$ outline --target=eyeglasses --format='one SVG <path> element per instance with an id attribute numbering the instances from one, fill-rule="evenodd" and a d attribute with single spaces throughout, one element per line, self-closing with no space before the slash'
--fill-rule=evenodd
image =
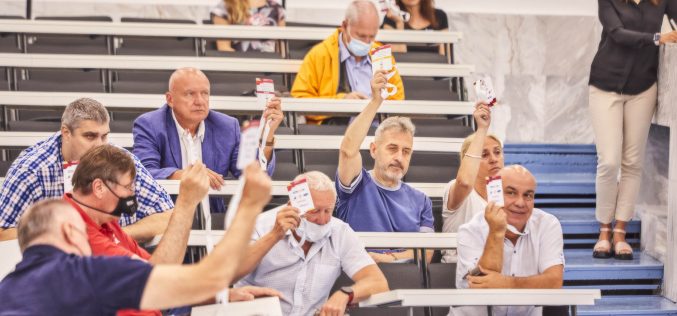
<path id="1" fill-rule="evenodd" d="M 135 192 L 135 182 L 133 182 L 126 186 L 121 184 L 117 182 L 112 180 L 107 180 L 110 182 L 116 185 L 116 186 L 120 186 L 129 191 L 133 193 Z"/>

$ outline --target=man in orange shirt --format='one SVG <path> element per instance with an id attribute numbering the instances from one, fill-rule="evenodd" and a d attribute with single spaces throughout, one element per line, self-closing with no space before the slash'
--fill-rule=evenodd
<path id="1" fill-rule="evenodd" d="M 123 232 L 117 221 L 122 214 L 133 214 L 136 210 L 137 204 L 135 196 L 134 180 L 136 172 L 133 160 L 129 153 L 112 145 L 101 145 L 90 150 L 83 156 L 73 176 L 73 194 L 64 194 L 64 200 L 68 201 L 81 215 L 87 227 L 87 234 L 93 255 L 124 256 L 140 259 L 153 264 L 180 264 L 183 260 L 196 207 L 209 190 L 209 179 L 206 167 L 199 161 L 186 169 L 182 177 L 178 197 L 167 228 L 155 251 L 152 255 L 138 245 L 136 241 Z M 275 291 L 258 288 L 249 288 L 242 292 L 234 293 L 233 298 L 265 295 L 276 295 Z M 160 311 L 142 311 L 124 310 L 117 315 L 161 315 Z"/>

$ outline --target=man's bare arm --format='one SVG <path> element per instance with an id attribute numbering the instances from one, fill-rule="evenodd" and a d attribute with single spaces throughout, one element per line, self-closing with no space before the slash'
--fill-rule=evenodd
<path id="1" fill-rule="evenodd" d="M 17 239 L 17 229 L 15 228 L 9 228 L 5 229 L 0 229 L 0 241 L 4 241 L 8 240 Z"/>
<path id="2" fill-rule="evenodd" d="M 150 241 L 157 235 L 163 234 L 168 225 L 173 210 L 167 210 L 163 212 L 152 214 L 140 220 L 135 223 L 122 228 L 124 232 L 138 242 L 143 243 Z"/>

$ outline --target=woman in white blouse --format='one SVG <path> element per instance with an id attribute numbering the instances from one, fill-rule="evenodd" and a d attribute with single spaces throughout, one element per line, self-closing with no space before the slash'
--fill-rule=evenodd
<path id="1" fill-rule="evenodd" d="M 487 204 L 486 178 L 497 174 L 504 166 L 502 143 L 496 136 L 488 133 L 491 120 L 491 111 L 488 105 L 478 102 L 473 115 L 477 125 L 477 131 L 466 138 L 461 149 L 461 161 L 456 178 L 447 184 L 443 200 L 443 231 L 456 233 L 461 225 L 467 222 L 476 214 L 484 211 Z M 443 251 L 442 262 L 457 262 L 457 254 L 455 249 Z"/>

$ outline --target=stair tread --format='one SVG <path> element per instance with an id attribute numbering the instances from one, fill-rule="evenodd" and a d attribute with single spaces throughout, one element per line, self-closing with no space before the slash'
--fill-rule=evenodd
<path id="1" fill-rule="evenodd" d="M 592 250 L 586 249 L 568 249 L 564 251 L 565 257 L 565 263 L 567 268 L 572 269 L 606 268 L 607 269 L 629 269 L 641 267 L 653 267 L 663 269 L 663 264 L 659 261 L 641 251 L 635 251 L 633 260 L 616 260 L 612 258 L 610 259 L 597 259 L 592 257 Z"/>
<path id="2" fill-rule="evenodd" d="M 649 315 L 656 315 L 661 313 L 673 313 L 677 312 L 677 305 L 669 300 L 661 296 L 647 295 L 636 295 L 631 296 L 605 296 L 601 299 L 596 301 L 595 305 L 578 307 L 578 315 L 640 315 L 644 314 Z"/>

